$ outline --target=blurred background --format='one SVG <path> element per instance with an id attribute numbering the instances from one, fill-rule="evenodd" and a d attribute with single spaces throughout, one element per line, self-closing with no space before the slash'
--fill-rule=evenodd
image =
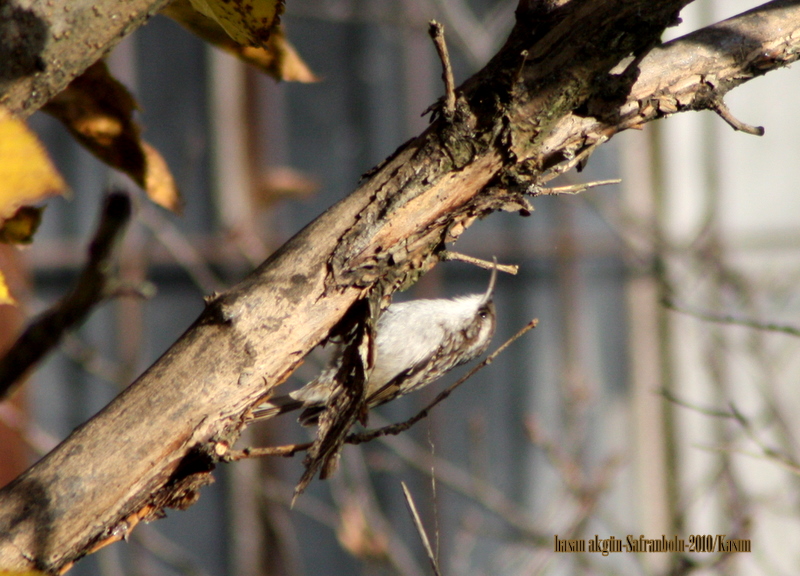
<path id="1" fill-rule="evenodd" d="M 797 70 L 782 70 L 735 89 L 725 101 L 740 120 L 767 128 L 762 139 L 734 131 L 711 112 L 682 115 L 616 136 L 593 155 L 585 172 L 568 174 L 560 184 L 620 177 L 623 182 L 572 196 L 535 199 L 533 215 L 497 214 L 474 224 L 454 248 L 462 253 L 521 266 L 518 276 L 501 275 L 497 294 L 498 328 L 491 350 L 536 316 L 540 324 L 407 433 L 345 448 L 339 473 L 328 481 L 315 480 L 291 510 L 292 489 L 302 472 L 302 457 L 242 462 L 221 467 L 194 507 L 133 531 L 131 538 L 80 561 L 71 573 L 82 576 L 389 574 L 418 575 L 432 573 L 403 498 L 400 481 L 409 485 L 444 574 L 795 574 L 800 534 L 800 427 L 794 417 L 800 407 L 800 202 L 796 138 L 800 124 L 793 97 L 800 87 Z M 177 339 L 203 309 L 202 295 L 229 288 L 314 217 L 356 188 L 359 177 L 428 125 L 421 113 L 442 94 L 441 69 L 426 28 L 432 17 L 443 22 L 458 83 L 482 67 L 501 45 L 513 23 L 515 2 L 484 0 L 289 0 L 284 20 L 288 37 L 321 81 L 313 84 L 277 83 L 200 41 L 169 19 L 159 16 L 121 43 L 108 60 L 112 73 L 136 95 L 145 138 L 163 153 L 185 197 L 185 214 L 179 218 L 148 202 L 134 185 L 80 148 L 57 121 L 39 113 L 30 120 L 73 190 L 72 198 L 51 200 L 33 246 L 0 254 L 27 316 L 42 311 L 65 293 L 82 267 L 104 193 L 112 186 L 131 190 L 137 210 L 119 258 L 123 277 L 154 282 L 159 292 L 152 300 L 117 299 L 103 306 L 36 371 L 12 403 L 0 404 L 0 482 L 7 482 L 110 401 Z M 750 554 L 554 554 L 553 539 L 595 537 L 716 535 L 752 540 Z M 461 263 L 443 262 L 400 298 L 437 297 L 485 290 L 489 272 Z M 699 0 L 686 9 L 671 38 L 760 4 L 756 2 Z M 260 446 L 306 440 L 309 432 L 286 416 L 248 429 L 242 444 Z M 378 409 L 370 424 L 408 419 L 461 373 L 457 371 L 427 389 Z M 313 356 L 286 385 L 287 389 L 313 378 L 324 360 Z M 0 319 L 7 342 L 23 320 L 6 310 Z"/>

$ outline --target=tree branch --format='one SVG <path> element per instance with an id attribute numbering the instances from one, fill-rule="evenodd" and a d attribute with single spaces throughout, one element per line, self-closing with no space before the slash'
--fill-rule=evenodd
<path id="1" fill-rule="evenodd" d="M 800 10 L 795 2 L 772 2 L 755 15 L 746 15 L 657 48 L 621 75 L 609 72 L 631 53 L 638 59 L 650 48 L 687 0 L 598 0 L 591 2 L 529 2 L 518 11 L 518 23 L 504 47 L 486 67 L 457 90 L 464 104 L 451 124 L 439 119 L 367 176 L 360 187 L 296 235 L 239 285 L 209 299 L 205 312 L 161 358 L 111 404 L 0 493 L 0 568 L 60 572 L 81 556 L 124 536 L 141 520 L 159 518 L 164 507 L 185 508 L 197 500 L 199 487 L 208 482 L 215 464 L 238 437 L 246 412 L 287 378 L 310 350 L 320 343 L 358 298 L 379 298 L 412 283 L 439 260 L 438 252 L 477 219 L 499 209 L 527 211 L 525 191 L 558 175 L 580 155 L 585 161 L 593 148 L 617 132 L 678 111 L 708 108 L 712 101 L 740 83 L 795 60 L 800 40 Z"/>
<path id="2" fill-rule="evenodd" d="M 724 102 L 720 99 L 711 106 L 714 111 L 727 123 L 735 130 L 742 131 L 749 134 L 759 136 L 763 136 L 765 132 L 764 128 L 760 126 L 753 126 L 745 123 L 736 118 Z"/>
<path id="3" fill-rule="evenodd" d="M 72 79 L 78 76 L 92 64 L 105 55 L 124 37 L 140 26 L 167 4 L 168 0 L 127 0 L 123 4 L 117 0 L 94 0 L 90 2 L 76 2 L 72 0 L 50 0 L 46 2 L 33 2 L 26 0 L 4 0 L 0 31 L 0 104 L 16 114 L 26 118 L 66 87 Z"/>
<path id="4" fill-rule="evenodd" d="M 587 103 L 590 114 L 568 114 L 560 118 L 542 146 L 540 160 L 545 167 L 556 164 L 600 139 L 630 128 L 638 128 L 647 122 L 680 112 L 700 110 L 716 110 L 727 92 L 748 81 L 795 62 L 800 54 L 800 3 L 796 0 L 776 0 L 729 19 L 674 40 L 652 50 L 641 60 L 638 77 L 621 103 L 597 97 Z"/>
<path id="5" fill-rule="evenodd" d="M 6 397 L 31 366 L 37 363 L 58 344 L 65 333 L 83 322 L 95 307 L 109 297 L 115 288 L 111 271 L 113 251 L 126 228 L 131 214 L 130 200 L 126 194 L 117 192 L 109 195 L 106 199 L 97 230 L 89 248 L 89 259 L 73 290 L 54 306 L 32 322 L 0 360 L 0 400 Z"/>

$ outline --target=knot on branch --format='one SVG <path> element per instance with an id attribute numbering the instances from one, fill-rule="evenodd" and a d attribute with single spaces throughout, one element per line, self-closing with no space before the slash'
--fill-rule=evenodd
<path id="1" fill-rule="evenodd" d="M 215 482 L 211 473 L 215 468 L 217 457 L 204 446 L 198 445 L 189 450 L 181 460 L 172 474 L 161 489 L 154 495 L 150 503 L 152 507 L 151 516 L 158 517 L 164 514 L 163 509 L 168 508 L 183 510 L 195 503 L 199 499 L 201 487 Z"/>

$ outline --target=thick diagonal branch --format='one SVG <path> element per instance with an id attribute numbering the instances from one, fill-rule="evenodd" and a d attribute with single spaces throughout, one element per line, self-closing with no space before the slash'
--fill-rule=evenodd
<path id="1" fill-rule="evenodd" d="M 237 437 L 247 410 L 288 377 L 311 349 L 323 340 L 354 302 L 377 288 L 385 295 L 412 282 L 438 261 L 438 251 L 477 219 L 497 209 L 526 210 L 525 192 L 560 173 L 616 132 L 679 110 L 705 108 L 709 98 L 769 69 L 784 65 L 796 57 L 800 26 L 796 2 L 776 2 L 763 9 L 760 19 L 737 20 L 658 49 L 640 61 L 640 68 L 613 75 L 610 71 L 631 54 L 640 58 L 674 19 L 684 0 L 597 0 L 590 2 L 529 2 L 518 10 L 519 21 L 507 43 L 485 69 L 461 86 L 454 122 L 436 121 L 426 132 L 409 142 L 364 180 L 363 184 L 289 241 L 236 288 L 210 299 L 206 310 L 182 338 L 116 400 L 0 493 L 0 567 L 14 569 L 36 567 L 55 573 L 88 552 L 125 535 L 139 520 L 157 518 L 162 508 L 190 506 L 213 467 Z"/>

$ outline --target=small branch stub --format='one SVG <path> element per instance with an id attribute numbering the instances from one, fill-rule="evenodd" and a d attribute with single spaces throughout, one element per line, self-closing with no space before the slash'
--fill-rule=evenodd
<path id="1" fill-rule="evenodd" d="M 565 194 L 572 195 L 578 194 L 592 188 L 602 186 L 617 184 L 621 183 L 622 179 L 609 179 L 611 180 L 594 181 L 564 186 L 545 188 L 535 187 L 530 194 L 532 196 L 557 195 Z"/>
<path id="2" fill-rule="evenodd" d="M 447 250 L 443 250 L 439 255 L 442 261 L 459 261 L 474 265 L 486 269 L 491 270 L 495 268 L 499 271 L 514 275 L 518 273 L 519 269 L 519 265 L 510 265 L 498 264 L 463 254 Z"/>
<path id="3" fill-rule="evenodd" d="M 755 126 L 747 124 L 737 119 L 721 99 L 717 99 L 712 105 L 712 109 L 727 123 L 735 130 L 758 136 L 763 136 L 765 132 L 764 126 Z"/>
<path id="4" fill-rule="evenodd" d="M 443 109 L 443 116 L 449 121 L 453 121 L 455 114 L 456 97 L 455 92 L 455 82 L 447 48 L 444 37 L 444 28 L 442 24 L 432 19 L 429 24 L 429 34 L 432 38 L 443 67 L 443 72 L 442 76 L 445 86 L 445 95 Z"/>
<path id="5" fill-rule="evenodd" d="M 231 450 L 221 456 L 220 460 L 226 462 L 233 462 L 245 459 L 269 456 L 275 456 L 292 457 L 298 452 L 308 450 L 313 443 L 303 443 L 279 446 L 272 447 L 250 448 L 246 448 L 242 450 Z"/>

